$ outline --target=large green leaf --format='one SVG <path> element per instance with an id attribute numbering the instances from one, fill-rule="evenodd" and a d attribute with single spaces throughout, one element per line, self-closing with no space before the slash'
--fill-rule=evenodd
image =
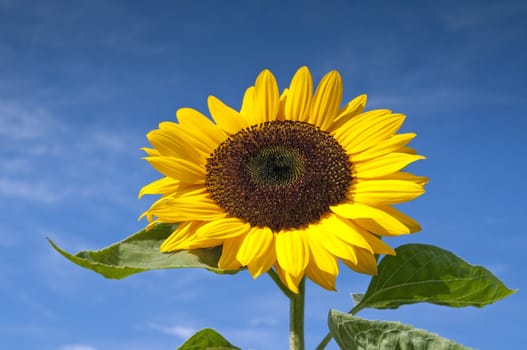
<path id="1" fill-rule="evenodd" d="M 355 313 L 359 310 L 367 307 L 380 309 L 393 308 L 406 304 L 425 302 L 454 307 L 474 306 L 481 307 L 504 298 L 515 292 L 509 289 L 495 276 L 488 270 L 480 266 L 471 265 L 450 252 L 434 246 L 422 244 L 407 244 L 396 249 L 397 256 L 385 256 L 379 264 L 377 276 L 373 277 L 365 294 L 355 308 Z"/>
<path id="2" fill-rule="evenodd" d="M 365 320 L 349 314 L 341 313 L 337 311 L 331 310 L 329 314 L 329 327 L 332 335 L 341 349 L 352 350 L 374 350 L 383 349 L 412 350 L 462 350 L 469 349 L 459 344 L 447 339 L 421 329 L 416 329 L 409 325 L 402 324 L 398 322 L 374 321 Z"/>
<path id="3" fill-rule="evenodd" d="M 227 341 L 224 337 L 214 330 L 209 328 L 207 328 L 198 332 L 186 341 L 183 345 L 178 348 L 178 350 L 239 350 L 239 348 L 233 345 Z"/>
<path id="4" fill-rule="evenodd" d="M 221 254 L 221 247 L 206 249 L 199 249 L 188 251 L 180 251 L 172 253 L 162 253 L 158 250 L 162 242 L 168 237 L 176 226 L 168 224 L 158 224 L 148 231 L 142 230 L 128 237 L 122 241 L 96 251 L 82 251 L 73 255 L 59 248 L 55 243 L 48 239 L 50 243 L 58 252 L 71 261 L 83 267 L 94 271 L 108 278 L 121 279 L 133 274 L 150 270 L 176 268 L 203 268 L 218 273 L 233 273 L 237 272 L 218 269 L 217 263 Z"/>

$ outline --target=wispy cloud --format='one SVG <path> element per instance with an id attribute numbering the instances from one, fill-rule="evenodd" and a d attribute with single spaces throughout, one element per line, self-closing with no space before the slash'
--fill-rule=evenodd
<path id="1" fill-rule="evenodd" d="M 67 344 L 69 345 L 65 345 L 59 348 L 61 350 L 97 350 L 97 348 L 93 346 L 89 345 L 81 344 Z"/>
<path id="2" fill-rule="evenodd" d="M 122 137 L 120 137 L 112 133 L 104 131 L 97 131 L 91 135 L 93 142 L 89 143 L 99 148 L 108 151 L 116 152 L 120 152 L 124 150 L 129 149 L 126 140 Z"/>
<path id="3" fill-rule="evenodd" d="M 0 137 L 6 141 L 0 152 L 0 197 L 35 203 L 56 203 L 71 196 L 92 198 L 105 193 L 105 197 L 117 202 L 126 203 L 123 199 L 122 183 L 117 184 L 106 181 L 119 171 L 118 167 L 129 159 L 122 156 L 124 152 L 136 152 L 139 146 L 130 144 L 137 138 L 127 130 L 120 130 L 116 132 L 110 132 L 94 124 L 80 129 L 67 119 L 53 113 L 44 105 L 20 102 L 15 100 L 0 99 Z"/>
<path id="4" fill-rule="evenodd" d="M 448 5 L 448 10 L 442 11 L 438 11 L 439 16 L 444 22 L 446 28 L 455 31 L 465 30 L 469 28 L 484 26 L 488 27 L 490 22 L 497 20 L 501 20 L 508 16 L 527 12 L 527 4 L 523 1 L 508 1 L 506 2 L 490 2 L 483 4 L 476 2 L 470 4 L 470 2 L 454 2 L 455 6 Z"/>
<path id="5" fill-rule="evenodd" d="M 249 321 L 249 325 L 257 327 L 261 326 L 265 326 L 270 327 L 279 325 L 279 321 L 276 317 L 272 317 L 268 316 L 266 317 L 260 317 L 254 318 Z"/>
<path id="6" fill-rule="evenodd" d="M 190 337 L 198 331 L 193 328 L 186 325 L 174 325 L 170 326 L 162 325 L 153 322 L 149 322 L 148 327 L 154 330 L 160 331 L 165 334 L 176 336 L 182 339 L 186 339 Z"/>
<path id="7" fill-rule="evenodd" d="M 52 130 L 60 127 L 58 121 L 44 108 L 40 106 L 29 106 L 13 101 L 0 101 L 0 137 L 10 140 L 22 140 L 35 139 L 40 137 Z"/>
<path id="8" fill-rule="evenodd" d="M 235 329 L 228 329 L 223 331 L 222 334 L 232 343 L 245 349 L 253 350 L 276 349 L 282 349 L 286 347 L 287 338 L 285 328 L 280 331 L 258 328 L 247 329 L 237 328 Z"/>
<path id="9" fill-rule="evenodd" d="M 215 328 L 227 339 L 237 345 L 250 350 L 261 349 L 283 348 L 285 336 L 280 331 L 276 331 L 267 327 L 269 320 L 258 319 L 251 320 L 251 327 L 247 328 L 235 328 L 223 329 Z M 196 328 L 186 325 L 177 324 L 175 325 L 163 325 L 154 322 L 150 322 L 146 325 L 151 329 L 161 332 L 165 334 L 175 336 L 181 339 L 185 340 L 189 338 L 198 331 Z M 260 324 L 255 324 L 254 321 Z"/>
<path id="10" fill-rule="evenodd" d="M 60 199 L 62 195 L 54 190 L 47 184 L 40 182 L 35 182 L 16 180 L 3 177 L 5 178 L 0 178 L 0 197 L 8 197 L 25 200 L 32 201 L 32 202 L 37 201 L 43 203 L 53 203 Z"/>
<path id="11" fill-rule="evenodd" d="M 0 162 L 0 171 L 3 173 L 7 173 L 5 172 L 12 173 L 17 173 L 27 171 L 31 169 L 31 163 L 28 159 L 22 158 L 10 158 L 8 159 L 2 160 L 2 162 Z"/>
<path id="12" fill-rule="evenodd" d="M 69 232 L 63 232 L 59 229 L 48 227 L 44 227 L 41 224 L 37 225 L 26 225 L 28 231 L 33 234 L 19 239 L 24 246 L 33 246 L 31 258 L 28 260 L 30 264 L 29 269 L 30 274 L 39 282 L 42 287 L 59 295 L 69 297 L 86 291 L 86 280 L 92 277 L 87 271 L 72 263 L 57 252 L 47 243 L 46 238 L 50 238 L 61 247 L 71 252 L 76 252 L 93 248 L 98 246 L 93 241 L 92 237 L 83 236 Z M 56 226 L 60 226 L 59 222 Z"/>

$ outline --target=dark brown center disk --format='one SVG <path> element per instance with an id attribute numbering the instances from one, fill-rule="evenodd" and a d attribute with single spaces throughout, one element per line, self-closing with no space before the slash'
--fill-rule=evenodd
<path id="1" fill-rule="evenodd" d="M 277 232 L 281 230 L 303 227 L 320 219 L 323 214 L 329 211 L 329 207 L 344 200 L 352 180 L 350 160 L 343 148 L 331 135 L 308 123 L 289 121 L 271 121 L 243 129 L 219 145 L 208 159 L 206 166 L 207 173 L 206 180 L 207 189 L 213 199 L 231 216 L 245 220 L 253 226 L 266 226 Z"/>

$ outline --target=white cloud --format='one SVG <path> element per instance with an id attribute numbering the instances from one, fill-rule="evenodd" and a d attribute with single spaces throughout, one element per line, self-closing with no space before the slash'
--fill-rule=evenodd
<path id="1" fill-rule="evenodd" d="M 15 140 L 26 140 L 39 138 L 48 132 L 53 129 L 60 128 L 60 126 L 56 119 L 52 117 L 50 113 L 45 108 L 38 106 L 27 106 L 17 102 L 9 101 L 0 101 L 0 137 Z"/>
<path id="2" fill-rule="evenodd" d="M 106 130 L 102 128 L 91 127 L 90 129 L 82 131 L 83 137 L 78 139 L 74 144 L 75 150 L 79 152 L 91 153 L 96 152 L 104 152 L 104 154 L 125 152 L 129 153 L 136 152 L 139 148 L 141 146 L 142 138 L 132 134 L 126 130 L 121 129 L 117 130 Z"/>
<path id="3" fill-rule="evenodd" d="M 284 348 L 287 342 L 287 329 L 282 329 L 278 331 L 263 329 L 228 329 L 221 332 L 224 337 L 235 345 L 239 346 L 245 349 L 253 350 L 274 349 L 279 349 Z"/>
<path id="4" fill-rule="evenodd" d="M 0 170 L 2 173 L 11 172 L 15 172 L 17 173 L 30 170 L 31 168 L 31 163 L 28 159 L 20 158 L 13 158 L 11 159 L 3 159 L 0 163 Z"/>
<path id="5" fill-rule="evenodd" d="M 60 199 L 62 195 L 52 190 L 46 183 L 39 183 L 17 180 L 3 177 L 5 178 L 0 178 L 0 196 L 13 197 L 26 200 L 42 202 L 43 203 L 53 203 Z"/>
<path id="6" fill-rule="evenodd" d="M 79 344 L 71 344 L 69 345 L 65 345 L 61 347 L 60 346 L 60 350 L 98 350 L 94 347 L 89 345 Z"/>
<path id="7" fill-rule="evenodd" d="M 197 330 L 191 327 L 184 325 L 180 325 L 166 326 L 151 322 L 148 324 L 149 328 L 160 331 L 166 334 L 176 336 L 183 339 L 187 339 L 197 332 Z"/>
<path id="8" fill-rule="evenodd" d="M 127 203 L 128 197 L 123 200 L 120 184 L 101 184 L 100 179 L 108 179 L 118 170 L 105 165 L 125 161 L 129 158 L 122 157 L 116 160 L 116 153 L 128 152 L 131 148 L 135 153 L 138 147 L 129 146 L 135 137 L 121 130 L 117 133 L 110 133 L 93 125 L 87 128 L 78 130 L 66 120 L 51 114 L 47 107 L 29 103 L 25 104 L 14 100 L 0 100 L 0 137 L 6 141 L 6 146 L 0 156 L 0 198 L 4 197 L 20 201 L 26 201 L 49 204 L 57 202 L 71 195 L 87 197 L 99 196 L 104 191 L 114 202 Z M 100 152 L 104 152 L 102 158 Z M 110 188 L 100 188 L 106 186 Z"/>
<path id="9" fill-rule="evenodd" d="M 426 116 L 436 113 L 438 110 L 431 109 L 430 106 L 441 106 L 441 108 L 457 108 L 460 106 L 474 105 L 485 106 L 506 106 L 517 105 L 521 106 L 525 105 L 525 99 L 521 97 L 511 96 L 499 96 L 492 93 L 479 91 L 450 88 L 422 88 L 418 91 L 412 89 L 403 94 L 399 92 L 395 91 L 391 95 L 383 94 L 370 95 L 368 101 L 368 109 L 379 108 L 387 108 L 399 112 L 408 113 L 417 116 Z"/>
<path id="10" fill-rule="evenodd" d="M 494 20 L 501 20 L 507 16 L 513 15 L 527 11 L 527 7 L 524 2 L 520 1 L 515 2 L 497 2 L 484 5 L 477 3 L 477 2 L 472 5 L 467 2 L 460 2 L 455 6 L 450 6 L 446 9 L 438 12 L 446 27 L 451 30 L 456 31 L 467 30 L 465 29 L 486 26 Z"/>
<path id="11" fill-rule="evenodd" d="M 256 317 L 258 318 L 254 318 L 249 321 L 249 325 L 256 327 L 264 326 L 269 327 L 276 326 L 280 324 L 279 320 L 275 317 Z"/>
<path id="12" fill-rule="evenodd" d="M 118 152 L 127 149 L 127 145 L 125 139 L 121 138 L 114 134 L 107 132 L 97 132 L 92 135 L 93 141 L 92 145 L 94 144 L 99 147 L 105 150 L 110 151 Z"/>
<path id="13" fill-rule="evenodd" d="M 61 156 L 73 152 L 86 152 L 103 151 L 118 152 L 132 148 L 136 150 L 138 146 L 130 146 L 130 140 L 136 137 L 125 133 L 122 129 L 117 133 L 99 129 L 94 125 L 85 129 L 80 129 L 59 116 L 53 115 L 45 105 L 22 103 L 16 100 L 0 100 L 0 136 L 14 144 L 23 142 L 24 147 L 18 152 L 27 156 Z M 25 160 L 11 157 L 8 161 L 11 167 L 20 167 Z"/>

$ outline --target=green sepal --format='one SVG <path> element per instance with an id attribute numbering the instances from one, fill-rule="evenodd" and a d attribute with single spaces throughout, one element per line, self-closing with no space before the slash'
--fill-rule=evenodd
<path id="1" fill-rule="evenodd" d="M 239 350 L 241 349 L 233 345 L 229 342 L 220 334 L 214 330 L 209 328 L 207 328 L 199 331 L 182 344 L 177 350 Z"/>
<path id="2" fill-rule="evenodd" d="M 222 270 L 216 266 L 221 254 L 221 247 L 217 247 L 205 249 L 199 249 L 169 253 L 161 253 L 159 248 L 163 241 L 172 233 L 176 226 L 171 224 L 158 224 L 148 231 L 142 230 L 128 237 L 122 241 L 99 250 L 91 251 L 81 251 L 73 255 L 63 250 L 48 238 L 49 243 L 61 254 L 69 260 L 80 266 L 98 273 L 107 278 L 116 279 L 121 279 L 133 274 L 150 270 L 180 268 L 203 268 L 216 273 L 236 273 L 237 271 Z"/>
<path id="3" fill-rule="evenodd" d="M 377 321 L 370 321 L 348 314 L 341 313 L 334 310 L 330 310 L 328 321 L 330 332 L 341 349 L 350 350 L 370 350 L 385 349 L 418 350 L 465 350 L 470 349 L 462 345 L 433 333 L 397 322 Z"/>
<path id="4" fill-rule="evenodd" d="M 470 264 L 448 251 L 431 245 L 419 244 L 408 244 L 396 248 L 396 256 L 385 256 L 381 261 L 378 267 L 378 274 L 372 278 L 367 290 L 355 309 L 355 313 L 364 308 L 389 309 L 395 309 L 402 305 L 425 302 L 453 307 L 462 307 L 469 306 L 482 307 L 502 299 L 510 295 L 516 291 L 507 288 L 499 279 L 488 270 L 483 267 Z"/>

